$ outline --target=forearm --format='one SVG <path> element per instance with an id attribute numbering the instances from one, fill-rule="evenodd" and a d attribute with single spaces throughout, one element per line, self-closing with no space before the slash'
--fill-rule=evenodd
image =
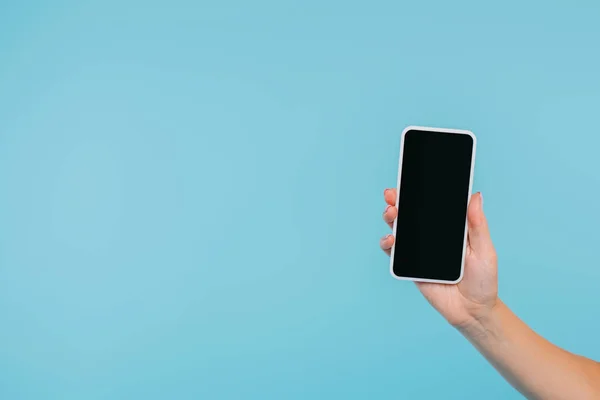
<path id="1" fill-rule="evenodd" d="M 600 399 L 600 364 L 586 358 L 572 354 L 552 344 L 538 335 L 516 316 L 499 299 L 497 304 L 487 317 L 474 321 L 459 328 L 461 332 L 514 387 L 530 399 L 582 399 Z"/>

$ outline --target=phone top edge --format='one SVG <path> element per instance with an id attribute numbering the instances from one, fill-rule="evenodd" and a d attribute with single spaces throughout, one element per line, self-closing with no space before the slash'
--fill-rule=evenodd
<path id="1" fill-rule="evenodd" d="M 432 132 L 448 133 L 455 134 L 462 134 L 467 135 L 473 138 L 474 142 L 476 141 L 476 137 L 473 132 L 469 130 L 459 129 L 446 128 L 428 127 L 422 126 L 410 125 L 405 128 L 402 132 L 402 138 L 408 132 L 412 130 Z"/>

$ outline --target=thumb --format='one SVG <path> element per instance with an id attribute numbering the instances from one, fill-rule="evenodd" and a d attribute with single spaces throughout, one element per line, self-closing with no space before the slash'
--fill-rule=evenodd
<path id="1" fill-rule="evenodd" d="M 494 251 L 492 241 L 490 235 L 486 218 L 483 209 L 483 195 L 479 192 L 472 196 L 469 203 L 467 215 L 468 229 L 468 234 L 469 246 L 476 255 L 483 256 Z"/>

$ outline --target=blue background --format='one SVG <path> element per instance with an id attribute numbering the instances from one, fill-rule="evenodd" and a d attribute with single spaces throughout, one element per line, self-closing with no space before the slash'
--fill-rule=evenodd
<path id="1" fill-rule="evenodd" d="M 600 219 L 600 169 L 598 120 L 600 104 L 599 2 L 549 2 L 341 1 L 98 1 L 4 2 L 0 4 L 0 396 L 4 399 L 422 399 L 506 399 L 519 397 L 457 332 L 428 306 L 413 285 L 392 279 L 377 240 L 388 231 L 381 219 L 383 188 L 395 185 L 400 131 L 410 124 L 472 129 L 479 139 L 474 190 L 482 190 L 500 261 L 500 293 L 504 300 L 537 331 L 561 346 L 600 360 L 598 230 Z"/>

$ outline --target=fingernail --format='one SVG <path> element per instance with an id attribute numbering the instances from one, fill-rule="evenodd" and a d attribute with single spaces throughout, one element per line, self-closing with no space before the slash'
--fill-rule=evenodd
<path id="1" fill-rule="evenodd" d="M 388 188 L 389 189 L 385 189 L 384 192 L 384 196 L 391 190 Z"/>
<path id="2" fill-rule="evenodd" d="M 391 234 L 389 234 L 383 239 L 386 240 L 387 240 L 393 237 Z"/>
<path id="3" fill-rule="evenodd" d="M 387 211 L 393 206 L 390 205 L 386 206 L 386 207 L 383 213 L 384 215 L 388 212 Z"/>

